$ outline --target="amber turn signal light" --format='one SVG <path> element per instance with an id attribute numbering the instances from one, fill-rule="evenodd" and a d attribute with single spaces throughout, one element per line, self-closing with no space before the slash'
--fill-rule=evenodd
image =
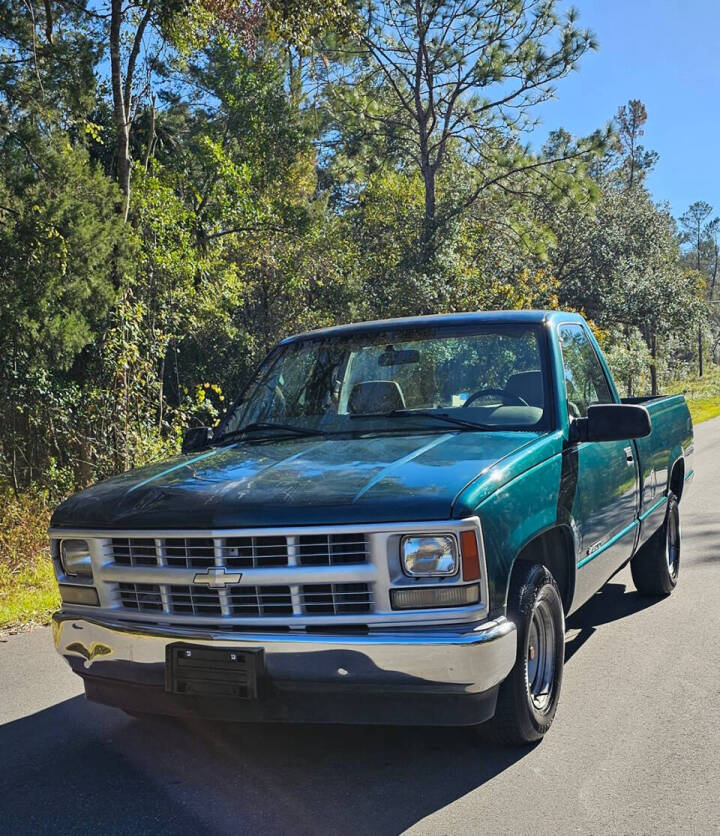
<path id="1" fill-rule="evenodd" d="M 478 545 L 476 535 L 474 531 L 464 531 L 460 533 L 460 538 L 463 578 L 466 582 L 480 579 L 480 569 Z"/>

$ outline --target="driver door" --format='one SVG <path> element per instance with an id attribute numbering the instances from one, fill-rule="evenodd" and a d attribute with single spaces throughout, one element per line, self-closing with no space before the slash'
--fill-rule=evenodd
<path id="1" fill-rule="evenodd" d="M 630 440 L 608 442 L 585 442 L 569 445 L 564 452 L 563 478 L 576 480 L 574 494 L 564 485 L 564 496 L 571 496 L 570 518 L 573 522 L 579 545 L 576 584 L 576 604 L 587 599 L 631 556 L 635 541 L 637 512 L 639 497 L 639 473 L 635 444 Z M 569 420 L 586 416 L 589 405 L 616 402 L 602 364 L 585 328 L 577 322 L 559 326 Z"/>

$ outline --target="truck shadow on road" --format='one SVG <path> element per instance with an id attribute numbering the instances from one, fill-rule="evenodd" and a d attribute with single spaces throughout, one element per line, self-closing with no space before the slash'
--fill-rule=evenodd
<path id="1" fill-rule="evenodd" d="M 567 663 L 595 632 L 599 626 L 628 617 L 657 603 L 660 599 L 641 596 L 635 589 L 628 591 L 625 584 L 609 582 L 578 610 L 566 620 L 566 632 L 569 636 L 565 644 L 565 662 Z"/>
<path id="2" fill-rule="evenodd" d="M 348 726 L 261 726 L 133 720 L 118 711 L 89 703 L 80 696 L 0 727 L 0 833 L 224 833 L 312 833 L 393 834 L 402 831 L 495 778 L 528 754 L 532 749 L 505 749 L 481 743 L 473 729 Z M 600 625 L 629 616 L 654 603 L 612 582 L 569 619 L 566 658 L 570 659 Z"/>
<path id="3" fill-rule="evenodd" d="M 532 750 L 497 748 L 480 743 L 473 729 L 339 726 L 248 726 L 132 720 L 120 712 L 85 702 L 84 697 L 77 697 L 0 727 L 0 833 L 253 833 L 320 833 L 395 834 L 493 779 Z"/>

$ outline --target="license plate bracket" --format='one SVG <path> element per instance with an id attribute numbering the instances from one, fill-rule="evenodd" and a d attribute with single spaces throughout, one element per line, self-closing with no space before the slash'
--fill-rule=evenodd
<path id="1" fill-rule="evenodd" d="M 251 700 L 258 699 L 258 684 L 264 672 L 263 649 L 236 650 L 229 648 L 180 643 L 173 643 L 166 646 L 165 689 L 169 693 L 201 697 L 206 696 Z"/>

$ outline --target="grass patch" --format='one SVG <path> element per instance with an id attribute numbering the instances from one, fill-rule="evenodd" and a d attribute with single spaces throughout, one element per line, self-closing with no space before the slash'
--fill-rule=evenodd
<path id="1" fill-rule="evenodd" d="M 21 626 L 30 623 L 47 624 L 53 612 L 59 608 L 60 599 L 50 558 L 31 564 L 12 573 L 4 566 L 0 568 L 0 630 Z"/>
<path id="2" fill-rule="evenodd" d="M 702 378 L 695 376 L 675 381 L 663 388 L 669 394 L 683 394 L 686 398 L 694 425 L 715 417 L 720 416 L 720 369 L 710 366 Z"/>
<path id="3" fill-rule="evenodd" d="M 0 630 L 11 628 L 31 623 L 43 624 L 48 622 L 53 611 L 58 608 L 59 598 L 50 556 L 47 533 L 49 510 L 46 503 L 40 498 L 30 495 L 15 496 L 11 493 L 4 493 L 0 498 Z"/>
<path id="4" fill-rule="evenodd" d="M 693 422 L 695 424 L 720 416 L 720 397 L 714 398 L 710 398 L 688 399 L 688 404 Z"/>

